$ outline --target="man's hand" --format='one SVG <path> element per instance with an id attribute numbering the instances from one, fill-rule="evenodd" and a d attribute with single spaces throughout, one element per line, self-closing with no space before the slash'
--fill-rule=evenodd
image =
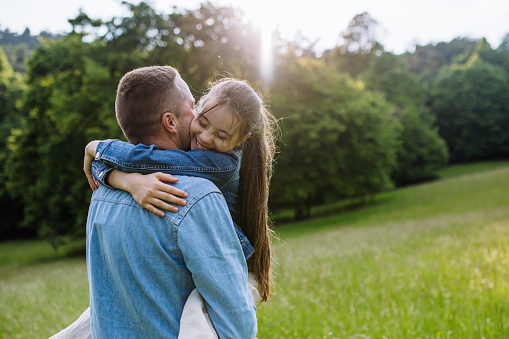
<path id="1" fill-rule="evenodd" d="M 83 168 L 89 184 L 93 192 L 97 189 L 99 185 L 96 181 L 92 174 L 91 167 L 92 167 L 92 163 L 95 157 L 95 153 L 98 145 L 100 141 L 99 140 L 96 140 L 92 141 L 87 145 L 85 149 L 84 164 L 84 168 Z"/>

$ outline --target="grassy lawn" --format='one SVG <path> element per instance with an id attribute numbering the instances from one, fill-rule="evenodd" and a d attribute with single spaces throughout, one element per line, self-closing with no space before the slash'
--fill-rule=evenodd
<path id="1" fill-rule="evenodd" d="M 285 224 L 276 228 L 282 240 L 274 247 L 278 260 L 276 270 L 277 293 L 270 302 L 258 307 L 259 338 L 508 338 L 509 331 L 509 162 L 454 166 L 444 171 L 441 180 L 378 195 L 370 205 L 334 215 L 335 205 L 328 206 L 326 216 L 299 223 Z M 88 289 L 84 258 L 63 259 L 43 242 L 0 243 L 0 336 L 4 338 L 46 338 L 75 320 L 88 305 Z"/>
<path id="2" fill-rule="evenodd" d="M 9 242 L 0 244 L 0 310 L 0 338 L 47 338 L 73 322 L 88 306 L 88 285 L 85 258 L 62 258 L 48 243 L 39 241 L 26 241 L 24 242 Z"/>

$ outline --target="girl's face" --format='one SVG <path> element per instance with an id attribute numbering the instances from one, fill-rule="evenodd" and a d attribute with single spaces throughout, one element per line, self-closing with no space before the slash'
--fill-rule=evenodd
<path id="1" fill-rule="evenodd" d="M 225 108 L 223 105 L 207 112 L 201 116 L 197 115 L 190 124 L 191 142 L 191 149 L 207 150 L 211 150 L 219 152 L 226 152 L 240 146 L 243 142 L 249 138 L 250 134 L 242 138 L 239 135 L 239 119 Z"/>

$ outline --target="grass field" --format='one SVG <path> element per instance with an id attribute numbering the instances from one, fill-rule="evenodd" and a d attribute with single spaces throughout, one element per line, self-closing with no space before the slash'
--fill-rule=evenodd
<path id="1" fill-rule="evenodd" d="M 276 229 L 282 239 L 274 246 L 278 260 L 276 271 L 277 292 L 271 301 L 258 307 L 259 338 L 509 338 L 509 162 L 452 167 L 444 171 L 441 180 L 378 195 L 370 205 L 334 215 L 334 204 L 317 210 L 316 215 L 324 215 L 305 222 L 280 225 Z M 88 305 L 88 290 L 84 258 L 62 258 L 42 241 L 0 243 L 0 336 L 4 338 L 46 338 L 75 320 Z"/>

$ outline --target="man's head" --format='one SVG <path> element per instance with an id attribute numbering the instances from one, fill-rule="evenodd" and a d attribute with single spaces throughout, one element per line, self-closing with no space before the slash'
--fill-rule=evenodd
<path id="1" fill-rule="evenodd" d="M 187 85 L 181 78 L 177 70 L 169 66 L 152 66 L 136 69 L 125 74 L 119 82 L 115 104 L 117 120 L 126 138 L 132 143 L 155 144 L 161 148 L 176 148 L 188 150 L 190 146 L 189 126 L 194 116 L 194 99 Z"/>

